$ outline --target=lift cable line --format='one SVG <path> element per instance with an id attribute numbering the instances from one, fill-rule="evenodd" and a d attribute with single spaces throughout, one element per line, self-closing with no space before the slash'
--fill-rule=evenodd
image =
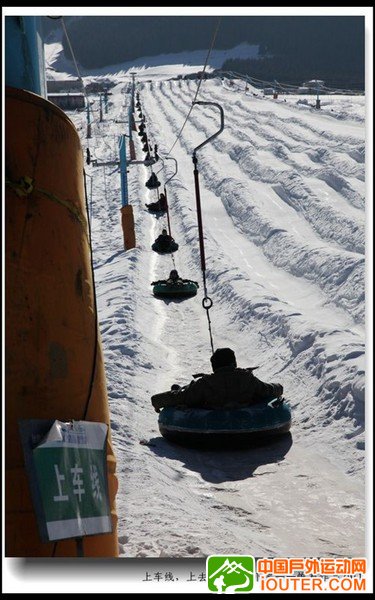
<path id="1" fill-rule="evenodd" d="M 163 156 L 159 151 L 158 158 L 163 165 L 154 173 L 154 164 L 148 165 L 150 168 L 151 174 L 157 176 L 165 167 L 165 160 L 173 160 L 175 164 L 175 170 L 173 174 L 165 181 L 164 186 L 164 197 L 165 195 L 167 210 L 166 208 L 167 223 L 169 236 L 172 237 L 171 228 L 171 220 L 168 201 L 167 191 L 166 187 L 169 182 L 174 178 L 178 171 L 178 164 L 176 159 L 172 157 L 168 156 Z M 170 256 L 173 264 L 173 267 L 176 268 L 174 253 L 172 252 Z M 155 190 L 155 191 L 158 202 L 160 198 L 159 190 L 159 186 Z M 148 144 L 149 146 L 149 136 L 147 136 Z M 155 144 L 152 145 L 156 148 Z"/>
<path id="2" fill-rule="evenodd" d="M 66 27 L 63 16 L 62 18 L 61 16 L 61 21 L 64 32 L 67 40 L 72 57 L 77 73 L 79 79 L 85 91 L 85 86 L 81 75 L 78 66 L 73 49 L 71 43 Z"/>
<path id="3" fill-rule="evenodd" d="M 260 91 L 265 88 L 269 87 L 270 88 L 276 87 L 280 91 L 285 91 L 291 94 L 301 94 L 300 89 L 303 86 L 295 84 L 279 82 L 278 80 L 269 81 L 260 79 L 250 75 L 233 71 L 223 70 L 217 70 L 213 73 L 215 77 L 227 77 L 231 79 L 239 79 L 251 85 Z M 319 89 L 327 94 L 338 95 L 342 94 L 345 95 L 363 95 L 363 91 L 351 89 L 344 89 L 337 87 L 326 86 L 325 84 L 321 84 Z M 312 94 L 317 89 L 311 86 Z"/>
<path id="4" fill-rule="evenodd" d="M 174 178 L 178 171 L 178 166 L 176 158 L 165 156 L 164 158 L 159 154 L 159 158 L 162 163 L 162 167 L 154 174 L 156 175 L 162 171 L 165 166 L 164 163 L 165 160 L 173 160 L 175 163 L 175 170 L 173 174 L 165 181 L 164 186 L 164 194 L 166 201 L 166 211 L 168 230 L 169 235 L 172 237 L 171 228 L 171 223 L 169 207 L 168 200 L 166 185 Z M 176 267 L 173 251 L 171 254 L 171 258 L 174 268 Z M 160 197 L 159 194 L 159 187 L 156 189 L 158 201 Z M 152 166 L 151 168 L 151 173 L 153 173 Z"/>
<path id="5" fill-rule="evenodd" d="M 166 157 L 166 160 L 173 160 L 175 163 L 175 172 L 165 181 L 164 188 L 164 194 L 166 198 L 167 202 L 167 218 L 169 231 L 169 235 L 172 235 L 171 232 L 170 217 L 168 199 L 166 185 L 174 178 L 178 171 L 178 167 L 177 160 L 173 157 Z"/>
<path id="6" fill-rule="evenodd" d="M 224 130 L 224 112 L 222 107 L 218 103 L 210 102 L 197 101 L 193 104 L 215 106 L 220 110 L 220 114 L 221 122 L 219 130 L 195 148 L 193 152 L 194 174 L 196 199 L 199 241 L 201 264 L 201 268 L 203 277 L 204 291 L 204 297 L 202 301 L 202 307 L 206 310 L 211 348 L 213 354 L 214 352 L 213 336 L 212 334 L 211 323 L 209 311 L 213 304 L 212 298 L 208 297 L 206 275 L 206 267 L 202 218 L 200 192 L 199 181 L 199 172 L 197 167 L 198 161 L 196 154 L 196 152 L 219 135 Z"/>
<path id="7" fill-rule="evenodd" d="M 178 164 L 176 159 L 175 158 L 166 156 L 164 160 L 173 160 L 175 163 L 175 172 L 165 181 L 164 186 L 164 194 L 166 199 L 167 213 L 167 219 L 169 235 L 172 237 L 171 228 L 171 224 L 169 207 L 168 200 L 167 190 L 166 187 L 169 182 L 174 178 L 178 171 Z M 175 268 L 176 268 L 175 259 L 174 260 L 174 255 L 172 252 L 171 257 L 174 267 Z"/>
<path id="8" fill-rule="evenodd" d="M 78 65 L 73 49 L 68 33 L 63 16 L 59 17 L 55 17 L 55 18 L 61 19 L 61 22 L 63 30 L 67 40 L 68 44 L 72 57 L 77 73 L 78 78 L 82 86 L 83 92 L 86 99 L 87 104 L 88 108 L 89 111 L 93 112 L 90 106 L 90 102 L 88 96 L 87 90 L 79 69 Z M 49 17 L 52 18 L 54 17 Z"/>
<path id="9" fill-rule="evenodd" d="M 167 154 L 170 154 L 181 135 L 184 128 L 188 120 L 194 105 L 198 96 L 199 91 L 203 78 L 204 73 L 205 73 L 210 55 L 214 45 L 219 28 L 220 27 L 221 17 L 219 17 L 212 39 L 206 58 L 205 62 L 204 67 L 200 75 L 196 92 L 190 108 L 183 124 L 172 146 Z"/>

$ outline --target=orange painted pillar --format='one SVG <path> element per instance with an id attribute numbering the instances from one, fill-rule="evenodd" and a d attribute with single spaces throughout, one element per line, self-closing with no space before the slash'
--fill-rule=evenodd
<path id="1" fill-rule="evenodd" d="M 136 155 L 134 141 L 132 139 L 130 140 L 129 141 L 130 159 L 132 160 L 136 160 Z"/>
<path id="2" fill-rule="evenodd" d="M 134 226 L 134 222 L 133 207 L 130 205 L 126 205 L 121 208 L 121 217 L 125 250 L 127 250 L 136 247 L 135 233 Z"/>
<path id="3" fill-rule="evenodd" d="M 57 419 L 62 421 L 83 420 L 107 423 L 109 427 L 107 458 L 113 533 L 84 537 L 84 557 L 118 557 L 115 498 L 117 487 L 115 472 L 115 459 L 111 443 L 109 411 L 102 351 L 98 327 L 85 198 L 83 171 L 83 155 L 78 134 L 72 122 L 58 107 L 38 95 L 18 89 L 6 87 L 6 200 L 5 210 L 6 324 L 5 395 L 6 505 L 5 509 L 6 557 L 75 557 L 77 553 L 74 539 L 44 543 L 40 541 L 26 473 L 18 426 L 19 419 Z"/>

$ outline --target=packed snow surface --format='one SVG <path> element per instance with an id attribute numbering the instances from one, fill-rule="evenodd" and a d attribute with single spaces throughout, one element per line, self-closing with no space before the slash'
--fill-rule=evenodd
<path id="1" fill-rule="evenodd" d="M 121 184 L 118 160 L 118 136 L 129 133 L 128 110 L 131 99 L 131 78 L 128 71 L 113 71 L 108 110 L 99 119 L 99 97 L 94 95 L 92 137 L 86 138 L 86 112 L 68 112 L 79 133 L 84 151 L 89 146 L 93 163 L 85 166 L 99 319 L 105 361 L 111 419 L 111 432 L 117 460 L 120 557 L 201 557 L 211 554 L 251 554 L 255 556 L 363 556 L 365 552 L 364 413 L 365 367 L 365 101 L 363 96 L 321 96 L 321 110 L 315 110 L 315 97 L 281 96 L 276 100 L 238 80 L 209 79 L 202 82 L 197 100 L 218 103 L 224 108 L 224 132 L 197 152 L 207 270 L 207 289 L 212 300 L 211 319 L 215 347 L 233 347 L 239 367 L 259 366 L 256 375 L 265 382 L 282 382 L 293 419 L 290 435 L 269 446 L 245 451 L 200 451 L 172 445 L 160 435 L 150 395 L 167 390 L 174 383 L 187 384 L 197 372 L 210 372 L 211 351 L 206 312 L 202 306 L 203 290 L 192 160 L 193 149 L 219 128 L 218 108 L 196 104 L 179 136 L 197 90 L 197 81 L 174 79 L 182 70 L 174 63 L 165 78 L 149 71 L 137 73 L 136 84 L 151 146 L 157 145 L 161 159 L 152 167 L 130 162 L 128 169 L 128 192 L 135 219 L 136 248 L 124 250 L 121 222 Z M 172 234 L 180 246 L 173 255 L 157 255 L 150 247 L 168 221 L 148 213 L 144 204 L 156 200 L 158 192 L 144 186 L 153 169 L 163 186 L 175 171 L 170 156 L 177 160 L 178 172 L 167 184 Z M 155 299 L 150 282 L 167 276 L 174 266 L 182 276 L 200 282 L 198 296 L 180 301 Z M 133 131 L 137 162 L 145 158 L 140 137 Z M 138 109 L 134 114 L 138 126 L 140 122 Z"/>

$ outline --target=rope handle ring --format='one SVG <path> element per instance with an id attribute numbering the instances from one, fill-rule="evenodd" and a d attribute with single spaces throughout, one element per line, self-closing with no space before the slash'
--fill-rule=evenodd
<path id="1" fill-rule="evenodd" d="M 202 305 L 204 309 L 208 310 L 213 306 L 213 302 L 211 298 L 207 296 L 205 296 L 202 301 Z"/>

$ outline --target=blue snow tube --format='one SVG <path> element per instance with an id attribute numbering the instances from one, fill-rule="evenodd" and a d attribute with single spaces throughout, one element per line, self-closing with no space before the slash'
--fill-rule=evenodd
<path id="1" fill-rule="evenodd" d="M 267 404 L 258 404 L 250 407 L 231 409 L 180 409 L 172 407 L 165 407 L 160 411 L 158 420 L 160 433 L 167 439 L 183 446 L 219 448 L 228 450 L 237 447 L 244 447 L 258 444 L 286 433 L 291 429 L 291 411 L 289 405 L 278 399 L 273 399 Z"/>

